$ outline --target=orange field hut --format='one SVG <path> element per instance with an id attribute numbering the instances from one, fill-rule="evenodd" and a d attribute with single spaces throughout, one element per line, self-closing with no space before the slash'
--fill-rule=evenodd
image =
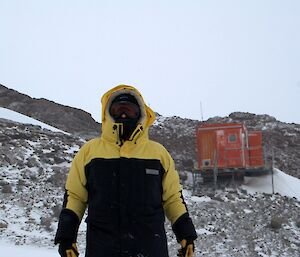
<path id="1" fill-rule="evenodd" d="M 215 181 L 219 177 L 228 177 L 228 176 L 241 178 L 245 175 L 254 175 L 265 174 L 267 171 L 265 163 L 262 136 L 262 131 L 249 131 L 244 124 L 238 123 L 220 123 L 216 124 L 202 124 L 196 129 L 197 152 L 198 166 L 195 172 L 201 175 L 204 180 L 214 179 Z"/>

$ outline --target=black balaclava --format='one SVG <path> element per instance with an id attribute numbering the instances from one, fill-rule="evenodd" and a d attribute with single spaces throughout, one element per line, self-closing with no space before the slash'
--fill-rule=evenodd
<path id="1" fill-rule="evenodd" d="M 123 132 L 120 136 L 120 138 L 124 141 L 129 140 L 130 137 L 137 126 L 139 120 L 141 116 L 140 106 L 139 105 L 136 98 L 133 95 L 129 94 L 119 94 L 111 103 L 110 108 L 109 110 L 110 114 L 116 123 L 122 123 L 123 125 Z M 120 106 L 117 108 L 117 112 L 113 110 L 115 110 L 114 106 Z M 128 114 L 128 107 L 130 110 L 131 115 Z"/>

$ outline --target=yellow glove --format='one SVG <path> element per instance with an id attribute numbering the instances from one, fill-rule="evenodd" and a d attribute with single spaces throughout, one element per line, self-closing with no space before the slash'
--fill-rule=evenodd
<path id="1" fill-rule="evenodd" d="M 193 240 L 188 240 L 184 239 L 180 242 L 181 246 L 181 249 L 179 249 L 178 254 L 177 256 L 182 257 L 193 257 L 194 255 L 194 251 L 195 247 L 194 246 Z"/>
<path id="2" fill-rule="evenodd" d="M 61 256 L 62 257 L 78 257 L 79 255 L 78 249 L 77 248 L 76 243 L 65 242 L 61 242 L 59 246 L 59 253 Z"/>

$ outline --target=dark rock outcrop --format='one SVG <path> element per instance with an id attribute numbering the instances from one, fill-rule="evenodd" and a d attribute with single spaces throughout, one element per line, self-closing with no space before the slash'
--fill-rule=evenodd
<path id="1" fill-rule="evenodd" d="M 15 111 L 33 118 L 55 127 L 64 131 L 74 134 L 79 135 L 86 138 L 90 138 L 99 135 L 100 131 L 100 124 L 95 121 L 90 114 L 82 110 L 75 108 L 67 106 L 62 105 L 46 99 L 41 98 L 41 99 L 32 98 L 29 96 L 8 88 L 0 84 L 0 107 L 4 107 L 11 110 Z"/>

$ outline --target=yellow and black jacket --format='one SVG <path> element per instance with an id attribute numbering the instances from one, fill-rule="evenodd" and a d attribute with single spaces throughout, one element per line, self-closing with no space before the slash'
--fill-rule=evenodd
<path id="1" fill-rule="evenodd" d="M 148 139 L 148 129 L 155 119 L 155 114 L 144 102 L 140 93 L 132 86 L 120 85 L 107 92 L 102 98 L 102 137 L 91 140 L 83 146 L 74 158 L 67 180 L 64 207 L 61 213 L 55 242 L 59 243 L 65 240 L 76 240 L 77 230 L 86 208 L 88 206 L 87 225 L 88 223 L 86 257 L 104 257 L 135 256 L 168 257 L 167 242 L 164 227 L 164 220 L 165 214 L 170 221 L 178 241 L 185 238 L 196 239 L 196 233 L 182 196 L 178 173 L 175 169 L 173 160 L 165 148 L 160 144 Z M 122 130 L 122 124 L 115 124 L 108 111 L 111 101 L 121 93 L 129 93 L 136 97 L 140 106 L 142 115 L 139 123 L 129 140 L 122 142 L 119 136 Z"/>

